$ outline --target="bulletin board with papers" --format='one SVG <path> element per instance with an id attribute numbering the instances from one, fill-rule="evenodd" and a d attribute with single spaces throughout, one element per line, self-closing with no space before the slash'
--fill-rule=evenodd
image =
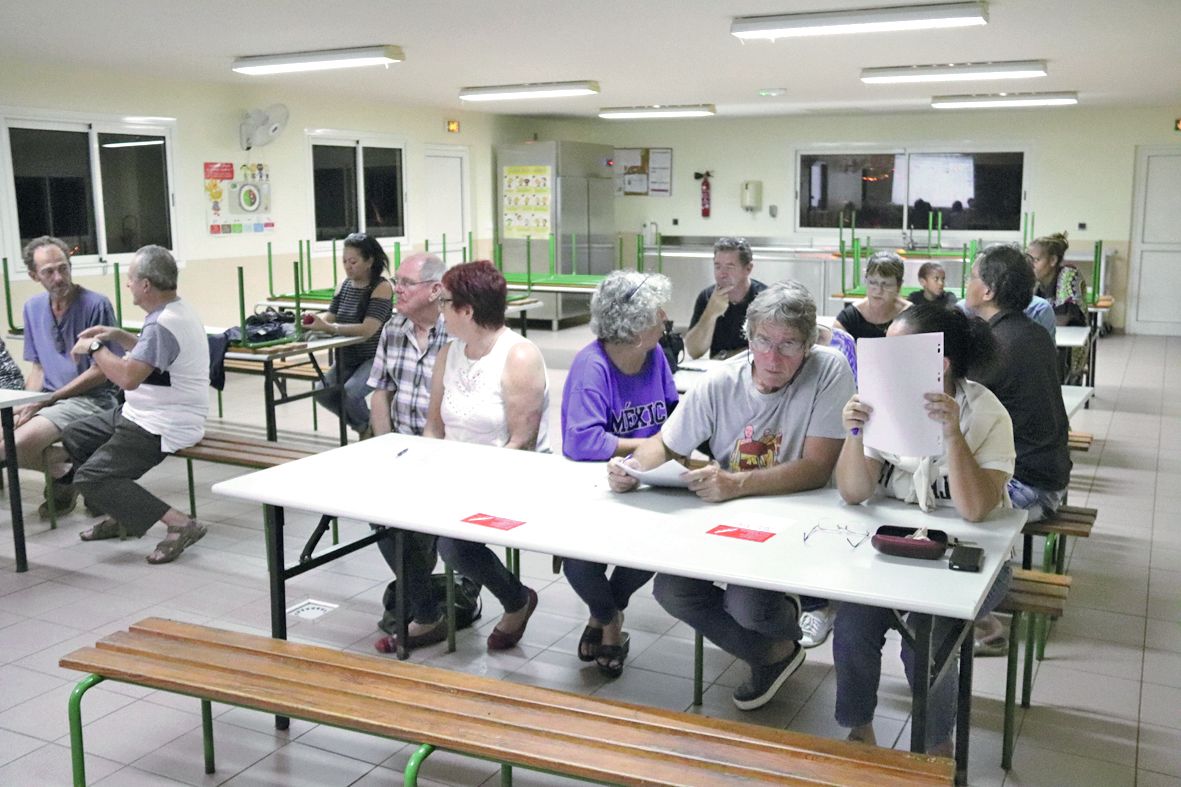
<path id="1" fill-rule="evenodd" d="M 650 196 L 667 197 L 671 196 L 672 148 L 622 148 L 614 150 L 615 196 Z"/>

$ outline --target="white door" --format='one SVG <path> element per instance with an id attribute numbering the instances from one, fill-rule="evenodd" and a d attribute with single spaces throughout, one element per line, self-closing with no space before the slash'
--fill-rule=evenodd
<path id="1" fill-rule="evenodd" d="M 467 209 L 468 201 L 468 158 L 466 148 L 450 148 L 436 147 L 427 150 L 425 158 L 425 226 L 431 252 L 439 254 L 449 266 L 463 261 L 465 252 L 470 256 L 471 250 L 466 248 L 469 225 Z"/>
<path id="2" fill-rule="evenodd" d="M 1181 204 L 1181 148 L 1171 147 L 1141 147 L 1137 149 L 1129 289 L 1128 330 L 1132 333 L 1167 335 L 1181 335 L 1181 310 L 1177 309 L 1174 295 L 1181 290 Z"/>

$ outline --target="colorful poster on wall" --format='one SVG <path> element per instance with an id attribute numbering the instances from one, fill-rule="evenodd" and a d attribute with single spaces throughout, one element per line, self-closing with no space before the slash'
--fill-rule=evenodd
<path id="1" fill-rule="evenodd" d="M 529 237 L 547 237 L 551 231 L 551 203 L 553 192 L 552 168 L 548 166 L 507 166 L 502 169 L 502 208 L 503 224 L 500 237 L 522 239 Z"/>
<path id="2" fill-rule="evenodd" d="M 208 233 L 213 236 L 221 236 L 273 232 L 275 227 L 271 212 L 271 188 L 269 167 L 261 163 L 205 162 L 203 175 Z"/>

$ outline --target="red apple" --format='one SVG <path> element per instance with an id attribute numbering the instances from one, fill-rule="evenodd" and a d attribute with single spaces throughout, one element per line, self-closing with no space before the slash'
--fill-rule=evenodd
<path id="1" fill-rule="evenodd" d="M 310 314 L 303 314 L 302 321 L 303 325 L 308 326 L 312 325 L 314 323 L 315 319 L 314 315 Z"/>

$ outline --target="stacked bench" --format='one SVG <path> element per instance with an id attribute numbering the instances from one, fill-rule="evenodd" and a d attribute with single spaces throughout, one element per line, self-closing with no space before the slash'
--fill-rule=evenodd
<path id="1" fill-rule="evenodd" d="M 211 700 L 419 744 L 404 773 L 405 785 L 416 785 L 421 764 L 437 748 L 501 763 L 501 783 L 508 786 L 515 765 L 610 784 L 743 785 L 774 784 L 910 785 L 951 784 L 955 765 L 950 759 L 875 747 L 540 688 L 409 663 L 154 618 L 150 618 L 63 657 L 60 666 L 89 673 L 72 693 L 69 710 L 75 786 L 85 784 L 81 699 L 89 688 L 105 678 L 195 697 L 201 701 L 206 773 L 215 772 Z"/>

